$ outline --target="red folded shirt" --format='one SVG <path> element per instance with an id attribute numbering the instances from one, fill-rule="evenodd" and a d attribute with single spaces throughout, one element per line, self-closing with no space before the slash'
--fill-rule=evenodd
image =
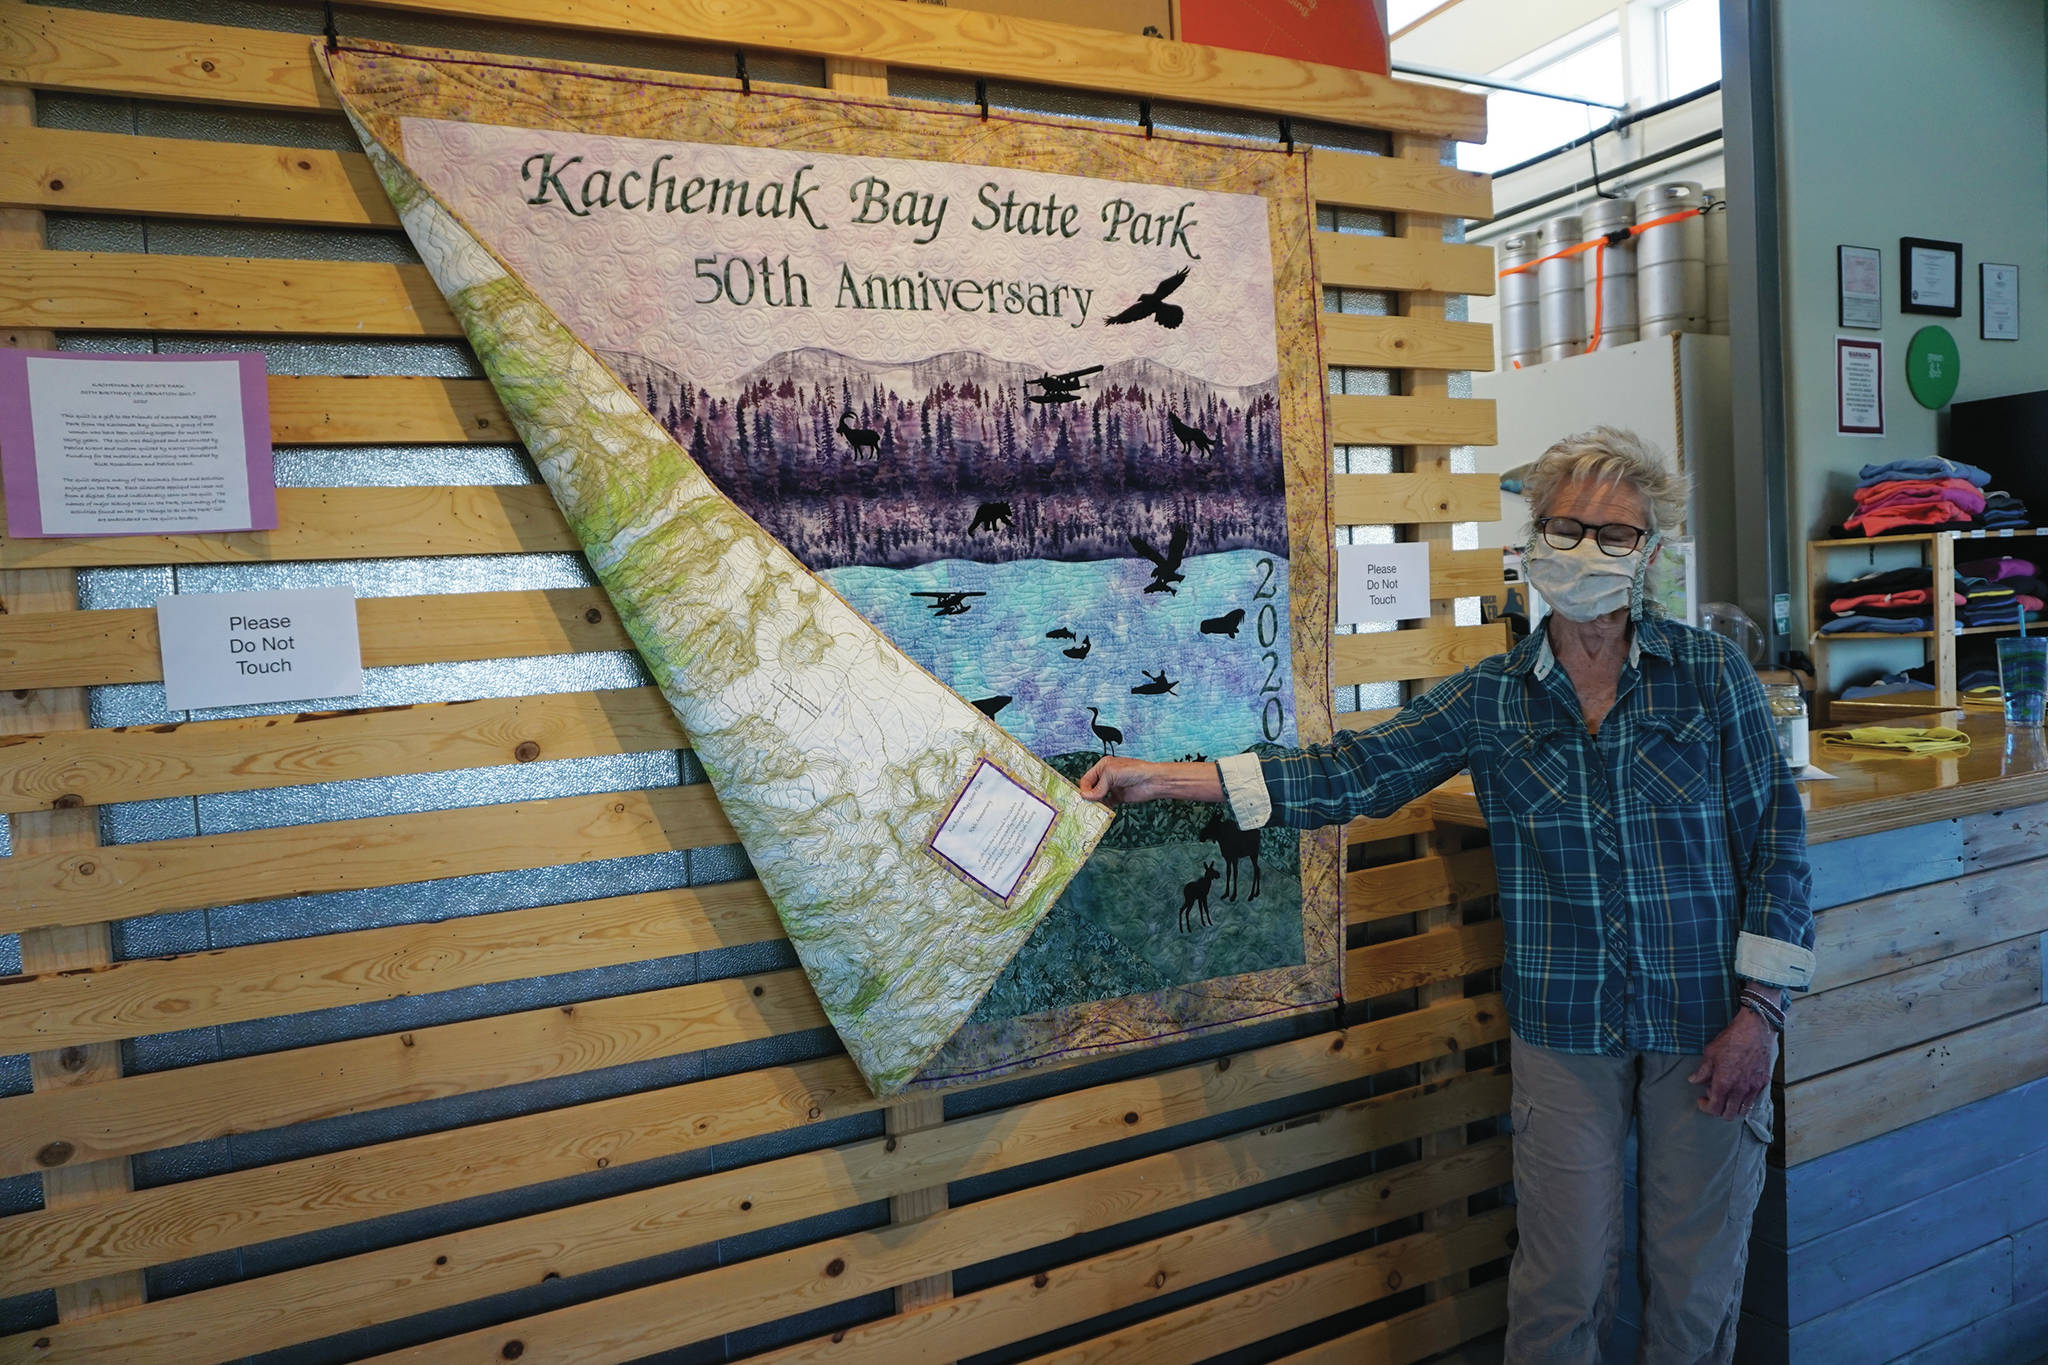
<path id="1" fill-rule="evenodd" d="M 1938 499 L 1924 502 L 1903 502 L 1897 505 L 1861 509 L 1844 523 L 1847 529 L 1862 530 L 1866 536 L 1876 536 L 1893 529 L 1913 527 L 1932 527 L 1959 522 L 1966 523 L 1972 520 L 1972 513 L 1950 501 Z"/>
<path id="2" fill-rule="evenodd" d="M 1869 509 L 1898 500 L 1919 502 L 1934 499 L 1941 499 L 1953 502 L 1974 514 L 1983 510 L 1985 500 L 1983 491 L 1967 480 L 1952 478 L 1937 480 L 1892 480 L 1856 489 L 1852 495 L 1859 509 Z"/>
<path id="3" fill-rule="evenodd" d="M 1872 594 L 1836 599 L 1830 602 L 1830 610 L 1837 616 L 1870 607 L 1923 607 L 1932 605 L 1933 597 L 1930 589 L 1913 589 L 1889 593 Z M 1958 592 L 1954 594 L 1956 606 L 1966 605 L 1967 599 L 1963 593 Z"/>

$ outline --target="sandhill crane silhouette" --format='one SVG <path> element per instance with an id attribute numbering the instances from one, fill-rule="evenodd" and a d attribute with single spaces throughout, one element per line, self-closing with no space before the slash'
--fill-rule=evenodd
<path id="1" fill-rule="evenodd" d="M 1184 423 L 1170 410 L 1168 416 L 1170 432 L 1178 441 L 1184 453 L 1197 449 L 1205 456 L 1212 454 L 1216 438 L 1197 428 Z"/>
<path id="2" fill-rule="evenodd" d="M 1091 729 L 1104 746 L 1104 752 L 1106 756 L 1113 753 L 1114 749 L 1122 744 L 1124 740 L 1123 732 L 1119 729 L 1101 722 L 1098 709 L 1092 706 L 1087 708 L 1092 716 Z"/>
<path id="3" fill-rule="evenodd" d="M 854 417 L 850 410 L 843 413 L 835 430 L 847 440 L 855 458 L 878 459 L 880 435 L 873 430 L 849 426 Z"/>
<path id="4" fill-rule="evenodd" d="M 1183 901 L 1179 915 L 1179 926 L 1182 933 L 1191 929 L 1191 913 L 1198 911 L 1203 926 L 1213 926 L 1208 903 L 1209 891 L 1220 874 L 1213 865 L 1205 862 L 1202 874 L 1183 886 Z"/>
<path id="5" fill-rule="evenodd" d="M 1087 658 L 1092 646 L 1092 637 L 1084 636 L 1079 645 L 1062 650 L 1063 654 L 1070 658 L 1078 660 Z M 1070 634 L 1067 638 L 1072 638 Z"/>
<path id="6" fill-rule="evenodd" d="M 1184 268 L 1162 281 L 1150 291 L 1141 295 L 1132 305 L 1105 319 L 1105 325 L 1119 325 L 1137 322 L 1149 317 L 1166 329 L 1177 329 L 1185 319 L 1182 307 L 1162 302 L 1186 281 L 1191 268 Z"/>
<path id="7" fill-rule="evenodd" d="M 1142 537 L 1132 536 L 1128 539 L 1136 550 L 1153 564 L 1151 580 L 1143 590 L 1146 594 L 1160 592 L 1177 596 L 1177 589 L 1174 585 L 1184 580 L 1181 565 L 1189 543 L 1190 529 L 1184 524 L 1175 524 L 1173 528 L 1168 550 L 1164 555 Z"/>

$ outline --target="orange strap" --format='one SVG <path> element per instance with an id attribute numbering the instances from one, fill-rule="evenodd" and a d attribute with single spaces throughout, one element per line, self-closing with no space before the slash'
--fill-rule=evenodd
<path id="1" fill-rule="evenodd" d="M 1595 253 L 1594 312 L 1590 337 L 1584 353 L 1590 353 L 1597 349 L 1604 325 L 1602 316 L 1605 250 L 1613 238 L 1624 231 L 1618 228 L 1615 233 L 1601 236 L 1571 246 L 1524 264 L 1499 271 L 1499 279 L 1533 270 L 1544 262 L 1570 257 L 1590 250 Z M 1628 237 L 1633 238 L 1650 229 L 1675 223 L 1704 212 L 1700 206 L 1678 210 L 1643 223 L 1631 225 L 1625 230 Z"/>

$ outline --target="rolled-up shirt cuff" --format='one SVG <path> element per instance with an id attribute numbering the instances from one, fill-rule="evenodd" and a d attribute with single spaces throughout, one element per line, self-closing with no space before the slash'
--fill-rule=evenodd
<path id="1" fill-rule="evenodd" d="M 1745 931 L 1739 933 L 1735 959 L 1735 973 L 1740 978 L 1791 989 L 1804 990 L 1810 985 L 1816 958 L 1811 949 Z"/>
<path id="2" fill-rule="evenodd" d="M 1272 807 L 1259 756 L 1252 753 L 1242 753 L 1215 760 L 1228 810 L 1241 830 L 1260 829 L 1270 821 Z"/>

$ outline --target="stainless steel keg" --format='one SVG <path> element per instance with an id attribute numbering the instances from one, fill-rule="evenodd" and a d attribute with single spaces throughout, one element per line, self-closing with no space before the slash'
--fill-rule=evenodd
<path id="1" fill-rule="evenodd" d="M 1711 207 L 1703 214 L 1707 329 L 1712 334 L 1727 335 L 1730 329 L 1729 292 L 1728 234 L 1729 222 L 1725 187 L 1711 187 L 1703 192 Z"/>
<path id="2" fill-rule="evenodd" d="M 1705 232 L 1701 216 L 1694 214 L 1679 221 L 1645 229 L 1637 235 L 1638 326 L 1642 337 L 1707 330 Z M 1647 224 L 1681 210 L 1700 208 L 1705 194 L 1697 182 L 1658 183 L 1639 192 L 1634 201 L 1636 223 Z"/>
<path id="3" fill-rule="evenodd" d="M 1501 366 L 1504 370 L 1532 366 L 1541 362 L 1541 336 L 1537 274 L 1535 270 L 1523 270 L 1513 274 L 1503 274 L 1498 281 L 1498 299 L 1501 345 Z M 1533 231 L 1516 234 L 1505 239 L 1497 247 L 1497 267 L 1502 273 L 1532 263 L 1540 254 L 1537 234 Z"/>
<path id="4" fill-rule="evenodd" d="M 1537 271 L 1542 361 L 1549 362 L 1584 352 L 1586 340 L 1582 269 L 1584 253 L 1543 260 Z M 1548 257 L 1583 240 L 1579 216 L 1563 214 L 1544 223 L 1538 235 L 1539 258 Z"/>
<path id="5" fill-rule="evenodd" d="M 1607 349 L 1636 341 L 1639 337 L 1637 317 L 1636 249 L 1632 238 L 1624 238 L 1620 243 L 1590 250 L 1582 255 L 1587 338 L 1593 340 L 1597 318 L 1598 334 L 1594 349 Z M 1631 200 L 1600 198 L 1588 205 L 1581 214 L 1584 239 L 1590 240 L 1625 230 L 1636 220 Z"/>

